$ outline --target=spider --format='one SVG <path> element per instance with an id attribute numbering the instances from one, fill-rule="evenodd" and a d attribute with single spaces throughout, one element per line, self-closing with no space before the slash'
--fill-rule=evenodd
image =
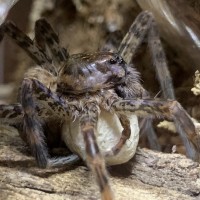
<path id="1" fill-rule="evenodd" d="M 1 27 L 1 41 L 5 33 L 9 36 L 36 62 L 37 66 L 28 70 L 25 75 L 21 85 L 20 94 L 20 103 L 9 105 L 0 105 L 0 118 L 2 123 L 8 124 L 14 126 L 19 129 L 19 133 L 23 140 L 27 142 L 30 147 L 31 151 L 37 162 L 38 166 L 43 168 L 50 167 L 61 167 L 76 162 L 80 156 L 85 161 L 95 177 L 101 193 L 101 199 L 106 200 L 112 200 L 113 196 L 106 168 L 106 163 L 115 156 L 119 155 L 130 139 L 132 144 L 131 148 L 132 152 L 128 157 L 124 154 L 121 155 L 124 159 L 117 158 L 111 165 L 126 162 L 134 155 L 138 140 L 138 132 L 132 137 L 134 127 L 137 129 L 133 124 L 135 115 L 142 118 L 150 120 L 155 117 L 166 118 L 175 122 L 187 151 L 187 156 L 194 160 L 199 161 L 199 139 L 195 129 L 194 125 L 189 116 L 179 103 L 174 99 L 172 83 L 169 72 L 167 68 L 166 60 L 155 21 L 151 13 L 147 11 L 140 13 L 131 26 L 128 32 L 123 39 L 116 53 L 108 51 L 104 52 L 97 52 L 89 54 L 85 53 L 70 55 L 67 50 L 59 45 L 59 38 L 45 19 L 39 19 L 35 24 L 35 40 L 33 41 L 21 31 L 11 22 L 5 22 Z M 149 45 L 160 83 L 165 96 L 172 98 L 167 100 L 149 97 L 148 93 L 141 84 L 139 74 L 131 63 L 132 58 L 140 45 L 147 36 Z M 101 144 L 115 131 L 121 132 L 116 143 L 110 142 L 111 148 L 101 150 L 97 141 L 99 128 L 97 126 L 99 120 L 116 123 L 116 127 L 107 131 L 101 140 Z M 50 156 L 47 148 L 63 139 L 74 154 L 67 156 L 54 158 Z M 118 131 L 120 123 L 121 129 Z"/>

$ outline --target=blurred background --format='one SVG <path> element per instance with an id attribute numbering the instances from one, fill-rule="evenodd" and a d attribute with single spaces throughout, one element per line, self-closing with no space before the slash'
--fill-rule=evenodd
<path id="1" fill-rule="evenodd" d="M 34 24 L 36 20 L 42 17 L 46 18 L 56 31 L 58 33 L 62 46 L 67 48 L 71 54 L 83 52 L 91 52 L 99 50 L 105 43 L 108 37 L 121 39 L 128 29 L 138 14 L 143 10 L 150 10 L 154 15 L 160 31 L 160 35 L 166 54 L 175 89 L 176 98 L 190 114 L 194 118 L 200 120 L 199 96 L 194 95 L 191 91 L 194 83 L 194 75 L 196 70 L 200 70 L 200 0 L 110 0 L 106 1 L 100 0 L 31 0 L 21 0 L 17 1 L 11 0 L 0 0 L 0 16 L 1 22 L 7 17 L 6 20 L 12 20 L 18 27 L 29 35 L 34 40 Z M 23 78 L 23 75 L 27 68 L 34 66 L 32 60 L 18 47 L 13 42 L 10 38 L 5 37 L 0 46 L 0 102 L 8 103 L 17 101 L 17 93 L 20 82 Z M 153 97 L 160 92 L 160 89 L 147 45 L 143 43 L 136 56 L 133 58 L 133 62 L 140 73 L 143 84 Z M 158 139 L 163 151 L 168 152 L 172 152 L 173 146 L 176 146 L 176 152 L 185 153 L 184 148 L 180 139 L 176 132 L 169 131 L 165 128 L 157 128 L 157 121 L 155 125 L 158 135 Z M 144 137 L 139 144 L 142 146 L 149 147 L 147 142 Z M 162 98 L 162 92 L 157 96 Z"/>

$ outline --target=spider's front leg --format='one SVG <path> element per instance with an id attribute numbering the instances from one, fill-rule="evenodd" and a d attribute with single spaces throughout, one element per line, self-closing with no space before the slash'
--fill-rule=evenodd
<path id="1" fill-rule="evenodd" d="M 32 40 L 17 27 L 13 22 L 9 21 L 8 21 L 4 23 L 0 26 L 0 41 L 3 39 L 4 35 L 8 35 L 10 37 L 15 41 L 17 45 L 24 49 L 27 54 L 39 65 L 43 68 L 45 68 L 49 71 L 50 71 L 54 74 L 56 74 L 58 70 L 54 68 L 55 61 L 57 65 L 61 63 L 60 62 L 67 60 L 67 59 L 69 55 L 66 49 L 59 46 L 59 39 L 57 35 L 53 30 L 49 23 L 44 19 L 41 19 L 36 21 L 35 26 L 35 37 L 34 41 Z"/>
<path id="2" fill-rule="evenodd" d="M 19 29 L 18 29 L 16 25 L 10 21 L 3 23 L 0 27 L 0 41 L 2 40 L 5 34 L 12 38 L 16 43 L 18 45 L 23 49 L 24 49 L 27 54 L 39 65 L 41 65 L 47 63 L 51 63 L 51 59 L 43 52 L 42 52 L 40 48 L 38 48 L 30 38 Z"/>
<path id="3" fill-rule="evenodd" d="M 35 26 L 35 41 L 38 46 L 50 57 L 54 59 L 52 59 L 55 63 L 55 61 L 59 63 L 68 59 L 69 55 L 69 54 L 65 48 L 60 47 L 59 43 L 59 39 L 57 34 L 54 31 L 50 24 L 44 19 L 40 19 L 36 21 Z M 48 54 L 50 53 L 51 55 Z"/>
<path id="4" fill-rule="evenodd" d="M 166 99 L 175 99 L 172 81 L 168 68 L 165 53 L 160 40 L 158 28 L 155 20 L 152 14 L 148 11 L 142 11 L 137 17 L 129 29 L 128 33 L 124 37 L 118 49 L 119 54 L 123 57 L 128 64 L 132 63 L 132 59 L 136 53 L 137 50 L 141 44 L 147 37 L 148 47 L 149 45 L 151 56 L 152 54 L 153 63 L 163 94 Z M 141 132 L 143 133 L 150 132 L 147 136 L 151 149 L 161 150 L 157 137 L 153 128 L 151 119 L 144 119 L 140 122 Z"/>
<path id="5" fill-rule="evenodd" d="M 64 117 L 68 114 L 66 102 L 61 98 L 56 95 L 58 94 L 53 93 L 41 83 L 35 79 L 31 79 L 25 78 L 22 84 L 21 99 L 22 107 L 24 114 L 24 125 L 23 129 L 25 136 L 26 134 L 27 141 L 30 146 L 33 155 L 36 159 L 37 162 L 40 167 L 61 167 L 65 165 L 71 164 L 75 162 L 79 159 L 76 155 L 69 156 L 56 158 L 50 158 L 48 152 L 42 127 L 42 117 L 39 119 L 36 113 L 36 103 L 41 106 L 52 114 L 52 116 L 55 115 L 55 117 Z"/>
<path id="6" fill-rule="evenodd" d="M 175 97 L 173 87 L 173 85 L 170 73 L 168 69 L 165 53 L 163 48 L 161 42 L 159 35 L 159 31 L 155 20 L 152 14 L 148 11 L 142 11 L 137 17 L 129 29 L 128 33 L 126 34 L 121 43 L 119 48 L 118 49 L 119 54 L 123 57 L 125 61 L 129 64 L 131 63 L 132 59 L 136 53 L 136 52 L 141 44 L 145 39 L 147 37 L 148 46 L 149 46 L 153 61 L 153 64 L 155 68 L 156 72 L 158 78 L 165 98 L 168 99 L 166 98 L 174 99 Z"/>
<path id="7" fill-rule="evenodd" d="M 86 158 L 87 164 L 95 176 L 97 182 L 99 186 L 101 194 L 101 199 L 104 200 L 112 200 L 113 198 L 112 192 L 109 183 L 108 175 L 106 169 L 105 161 L 101 153 L 97 143 L 95 133 L 96 125 L 98 117 L 98 112 L 96 106 L 94 105 L 89 108 L 94 107 L 89 111 L 85 110 L 85 112 L 80 118 L 80 122 L 81 132 L 82 132 L 85 144 Z"/>
<path id="8" fill-rule="evenodd" d="M 160 117 L 169 119 L 174 121 L 178 131 L 179 131 L 180 135 L 185 146 L 187 151 L 187 156 L 192 159 L 196 161 L 200 161 L 200 137 L 196 131 L 195 127 L 192 121 L 187 113 L 177 101 L 173 100 L 150 99 L 125 99 L 127 100 L 122 100 L 116 101 L 112 104 L 112 108 L 118 113 L 122 113 L 130 112 L 138 116 L 143 117 Z"/>

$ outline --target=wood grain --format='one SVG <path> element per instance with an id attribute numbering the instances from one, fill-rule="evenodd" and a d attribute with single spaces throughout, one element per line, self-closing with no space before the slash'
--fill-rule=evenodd
<path id="1" fill-rule="evenodd" d="M 85 166 L 80 163 L 75 166 L 59 169 L 39 169 L 36 165 L 34 159 L 30 156 L 29 149 L 20 139 L 16 130 L 9 127 L 0 127 L 0 190 L 1 192 L 0 199 L 4 200 L 21 199 L 27 200 L 32 199 L 46 200 L 57 199 L 57 200 L 64 199 L 74 200 L 79 199 L 99 199 L 99 194 L 98 189 L 91 174 Z M 151 151 L 151 150 L 138 148 L 136 155 L 128 164 L 109 168 L 111 180 L 116 199 L 128 199 L 141 200 L 145 199 L 152 200 L 173 200 L 178 199 L 187 200 L 200 199 L 200 168 L 199 164 L 192 161 L 184 156 L 177 154 L 165 154 Z"/>

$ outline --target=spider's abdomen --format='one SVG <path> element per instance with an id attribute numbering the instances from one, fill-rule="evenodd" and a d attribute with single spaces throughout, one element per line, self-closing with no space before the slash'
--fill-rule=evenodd
<path id="1" fill-rule="evenodd" d="M 126 64 L 122 58 L 115 53 L 105 52 L 100 52 L 92 54 L 80 54 L 72 55 L 68 60 L 64 67 L 60 70 L 58 80 L 58 91 L 66 93 L 73 93 L 78 94 L 76 93 L 94 92 L 106 88 L 111 88 L 116 86 L 125 81 L 126 71 Z"/>

